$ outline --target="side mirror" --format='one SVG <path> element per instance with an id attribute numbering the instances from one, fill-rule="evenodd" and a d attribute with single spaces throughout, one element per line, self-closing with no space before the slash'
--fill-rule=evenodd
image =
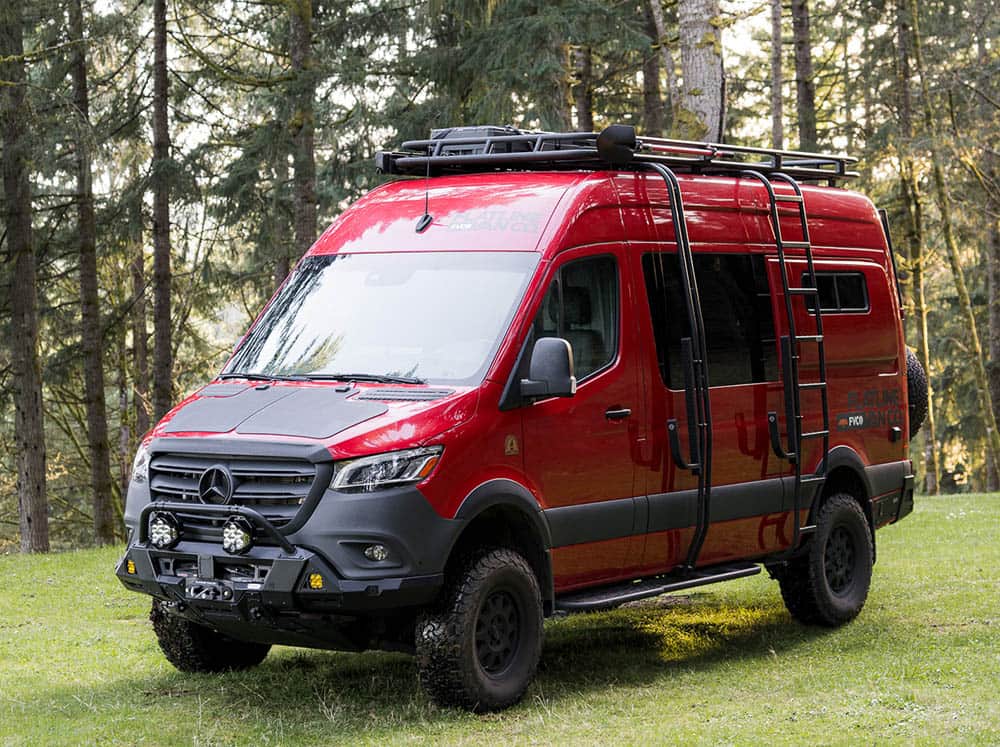
<path id="1" fill-rule="evenodd" d="M 520 386 L 521 395 L 526 398 L 555 397 L 569 397 L 575 395 L 576 389 L 572 349 L 568 341 L 562 338 L 546 337 L 537 340 L 533 346 L 529 369 L 529 379 L 521 379 Z"/>

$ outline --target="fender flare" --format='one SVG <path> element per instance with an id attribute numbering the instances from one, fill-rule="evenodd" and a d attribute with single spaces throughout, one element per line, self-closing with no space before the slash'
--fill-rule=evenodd
<path id="1" fill-rule="evenodd" d="M 825 460 L 825 473 L 828 477 L 835 469 L 846 467 L 851 470 L 859 480 L 866 494 L 859 497 L 862 509 L 868 523 L 874 550 L 875 546 L 875 527 L 871 500 L 873 492 L 865 463 L 859 454 L 851 447 L 841 444 L 830 449 Z M 824 482 L 824 489 L 814 496 L 809 519 L 810 523 L 814 525 L 826 487 Z M 873 554 L 873 563 L 875 558 Z"/>
<path id="2" fill-rule="evenodd" d="M 485 511 L 495 507 L 512 507 L 528 518 L 541 542 L 545 565 L 543 569 L 544 577 L 541 581 L 543 600 L 549 601 L 554 599 L 554 581 L 552 572 L 550 551 L 552 546 L 551 532 L 541 507 L 531 492 L 518 482 L 505 478 L 497 478 L 482 483 L 472 490 L 461 503 L 454 518 L 461 521 L 466 526 Z M 449 554 L 458 542 L 460 535 L 455 540 Z"/>
<path id="3" fill-rule="evenodd" d="M 842 444 L 834 447 L 829 451 L 825 461 L 825 473 L 828 475 L 838 468 L 843 467 L 848 467 L 854 472 L 861 482 L 866 492 L 864 499 L 870 501 L 872 494 L 872 487 L 867 474 L 866 466 L 860 455 L 851 447 Z"/>

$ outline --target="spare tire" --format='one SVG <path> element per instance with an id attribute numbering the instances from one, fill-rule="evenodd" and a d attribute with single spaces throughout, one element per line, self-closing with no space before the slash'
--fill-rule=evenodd
<path id="1" fill-rule="evenodd" d="M 906 349 L 909 422 L 909 438 L 913 438 L 919 430 L 928 412 L 928 382 L 926 373 L 917 356 L 912 350 Z"/>

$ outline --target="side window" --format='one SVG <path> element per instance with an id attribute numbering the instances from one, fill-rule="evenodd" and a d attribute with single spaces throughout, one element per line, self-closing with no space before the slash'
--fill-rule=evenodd
<path id="1" fill-rule="evenodd" d="M 763 256 L 729 254 L 695 254 L 694 262 L 705 327 L 710 384 L 718 386 L 777 380 L 777 362 L 774 326 L 768 282 Z M 683 374 L 680 355 L 681 339 L 690 335 L 677 255 L 656 253 L 643 255 L 642 263 L 661 376 L 665 385 L 673 389 L 683 389 Z"/>
<path id="2" fill-rule="evenodd" d="M 865 275 L 859 272 L 817 272 L 816 277 L 821 310 L 825 313 L 858 313 L 870 311 Z M 811 313 L 815 313 L 815 302 L 812 297 L 806 296 L 806 307 Z M 801 280 L 804 286 L 808 281 L 807 274 L 803 272 Z"/>
<path id="3" fill-rule="evenodd" d="M 617 354 L 619 309 L 618 274 L 614 257 L 603 255 L 570 262 L 559 269 L 546 294 L 532 328 L 532 339 L 543 337 L 561 337 L 569 341 L 573 351 L 576 378 L 580 381 L 611 363 Z"/>

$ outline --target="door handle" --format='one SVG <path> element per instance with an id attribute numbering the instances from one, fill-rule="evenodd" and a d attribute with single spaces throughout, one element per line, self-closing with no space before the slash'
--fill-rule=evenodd
<path id="1" fill-rule="evenodd" d="M 610 420 L 623 420 L 631 415 L 631 408 L 617 408 L 613 407 L 605 410 L 605 417 Z"/>

